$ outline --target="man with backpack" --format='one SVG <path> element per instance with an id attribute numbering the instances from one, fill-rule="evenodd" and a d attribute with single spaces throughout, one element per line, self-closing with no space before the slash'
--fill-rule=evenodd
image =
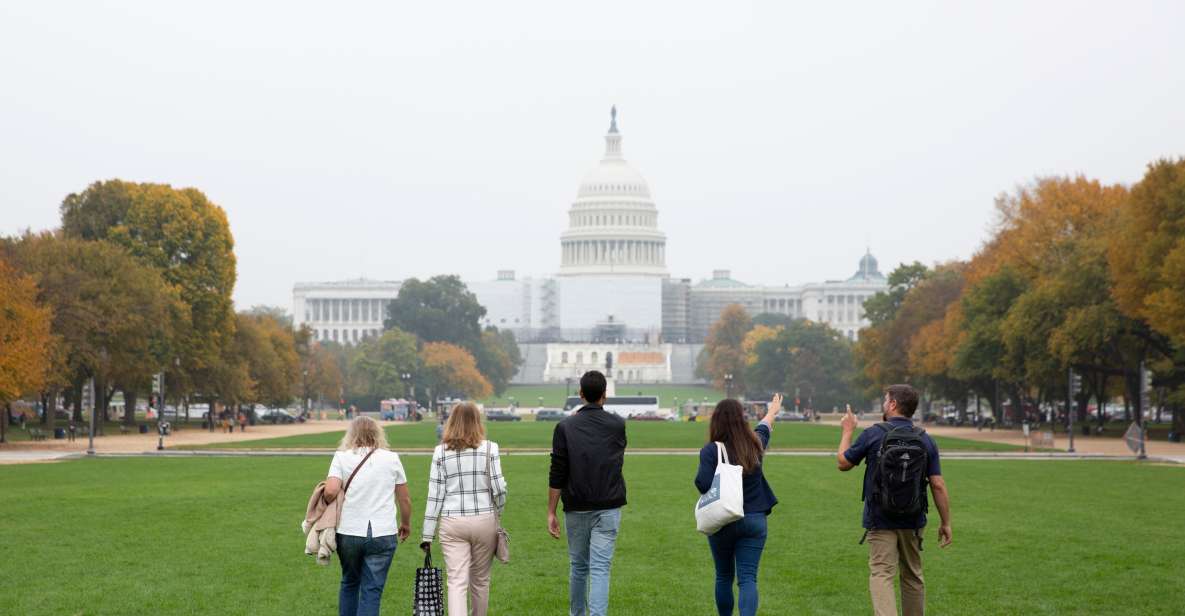
<path id="1" fill-rule="evenodd" d="M 913 425 L 912 418 L 918 406 L 918 393 L 910 385 L 892 385 L 886 389 L 882 405 L 884 421 L 863 431 L 853 444 L 852 438 L 858 422 L 849 407 L 841 423 L 842 433 L 837 455 L 838 469 L 846 472 L 866 461 L 862 495 L 864 538 L 869 544 L 869 587 L 874 611 L 877 616 L 897 614 L 894 579 L 900 569 L 902 613 L 906 616 L 920 616 L 924 614 L 925 595 L 921 555 L 928 503 L 926 489 L 928 484 L 941 519 L 938 535 L 940 546 L 944 548 L 951 543 L 949 496 L 941 473 L 938 448 L 924 430 Z"/>

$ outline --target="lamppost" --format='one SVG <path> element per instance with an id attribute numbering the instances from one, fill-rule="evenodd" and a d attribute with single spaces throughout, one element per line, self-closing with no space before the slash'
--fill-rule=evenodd
<path id="1" fill-rule="evenodd" d="M 570 398 L 570 390 L 572 381 L 572 377 L 568 376 L 569 377 L 565 377 L 566 390 L 565 397 L 565 402 L 569 396 Z"/>
<path id="2" fill-rule="evenodd" d="M 731 372 L 724 375 L 724 379 L 726 390 L 726 398 L 732 398 L 731 393 L 734 376 Z"/>
<path id="3" fill-rule="evenodd" d="M 538 399 L 538 406 L 540 409 L 543 405 L 543 396 L 538 396 L 537 401 Z"/>
<path id="4" fill-rule="evenodd" d="M 302 370 L 302 405 L 304 418 L 308 420 L 310 411 L 310 398 L 308 388 L 308 371 L 307 368 Z"/>

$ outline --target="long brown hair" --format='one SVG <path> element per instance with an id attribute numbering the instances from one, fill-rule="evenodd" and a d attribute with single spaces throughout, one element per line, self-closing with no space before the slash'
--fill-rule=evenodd
<path id="1" fill-rule="evenodd" d="M 481 414 L 477 406 L 471 402 L 462 402 L 452 408 L 444 427 L 442 439 L 445 449 L 456 451 L 477 448 L 485 437 L 485 431 L 481 418 Z"/>
<path id="2" fill-rule="evenodd" d="M 713 442 L 723 442 L 732 464 L 740 464 L 744 469 L 745 475 L 754 472 L 761 464 L 764 452 L 760 441 L 745 419 L 743 406 L 739 401 L 730 398 L 722 400 L 715 406 L 709 426 L 709 440 Z"/>

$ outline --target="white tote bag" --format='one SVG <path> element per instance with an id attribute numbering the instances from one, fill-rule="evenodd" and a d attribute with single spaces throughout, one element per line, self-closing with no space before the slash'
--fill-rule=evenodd
<path id="1" fill-rule="evenodd" d="M 723 443 L 717 442 L 718 462 L 710 489 L 700 497 L 695 507 L 695 513 L 697 528 L 701 533 L 712 535 L 726 525 L 744 517 L 743 502 L 743 466 L 729 464 L 726 448 Z"/>

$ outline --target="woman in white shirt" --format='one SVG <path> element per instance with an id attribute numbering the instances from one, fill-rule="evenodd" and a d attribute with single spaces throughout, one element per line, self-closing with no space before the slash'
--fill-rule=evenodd
<path id="1" fill-rule="evenodd" d="M 364 415 L 352 420 L 331 464 L 324 496 L 329 503 L 343 497 L 336 538 L 338 555 L 343 570 L 339 596 L 339 616 L 367 616 L 379 614 L 380 601 L 388 572 L 398 541 L 406 540 L 410 533 L 411 502 L 405 472 L 398 455 L 388 449 L 385 433 L 375 420 Z M 396 528 L 396 513 L 400 522 Z"/>
<path id="2" fill-rule="evenodd" d="M 447 570 L 449 616 L 485 616 L 488 608 L 490 571 L 495 551 L 498 526 L 496 512 L 499 516 L 505 505 L 507 488 L 501 469 L 497 444 L 486 440 L 480 412 L 474 403 L 464 402 L 453 407 L 444 428 L 442 443 L 435 448 L 430 470 L 429 489 L 423 527 L 421 549 L 430 550 L 439 520 L 441 546 Z M 468 596 L 470 611 L 465 610 Z"/>

